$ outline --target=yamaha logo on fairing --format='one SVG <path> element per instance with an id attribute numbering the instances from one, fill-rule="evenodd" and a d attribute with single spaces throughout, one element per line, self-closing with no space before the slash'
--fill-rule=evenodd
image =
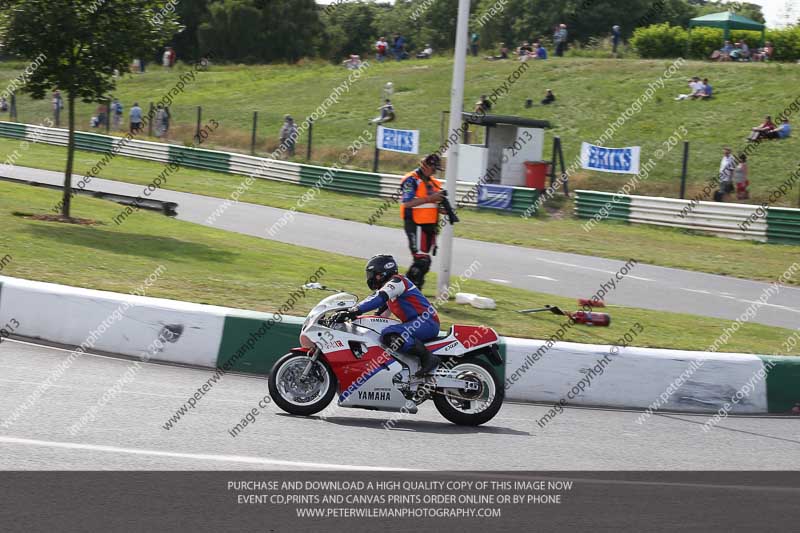
<path id="1" fill-rule="evenodd" d="M 368 391 L 370 392 L 358 391 L 358 400 L 369 400 L 386 401 L 390 401 L 391 397 L 390 392 L 380 392 Z"/>

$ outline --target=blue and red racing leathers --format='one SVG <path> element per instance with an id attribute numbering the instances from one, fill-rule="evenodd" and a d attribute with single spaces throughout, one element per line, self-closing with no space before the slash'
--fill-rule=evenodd
<path id="1" fill-rule="evenodd" d="M 440 329 L 440 321 L 435 309 L 414 284 L 407 277 L 400 275 L 395 275 L 378 291 L 372 296 L 360 303 L 357 307 L 359 313 L 363 314 L 386 305 L 389 309 L 402 323 L 387 327 L 381 332 L 382 342 L 390 344 L 384 340 L 388 334 L 397 334 L 402 336 L 404 342 L 399 351 L 409 351 L 414 345 L 414 339 L 418 339 L 423 342 L 430 340 L 438 336 Z"/>

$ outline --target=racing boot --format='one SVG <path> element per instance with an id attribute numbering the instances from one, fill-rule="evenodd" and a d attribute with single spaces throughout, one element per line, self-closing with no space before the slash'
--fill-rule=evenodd
<path id="1" fill-rule="evenodd" d="M 409 350 L 409 354 L 416 356 L 420 359 L 421 367 L 419 371 L 414 376 L 418 378 L 421 378 L 430 373 L 441 363 L 441 359 L 429 351 L 423 342 L 418 339 L 416 339 L 413 347 Z"/>

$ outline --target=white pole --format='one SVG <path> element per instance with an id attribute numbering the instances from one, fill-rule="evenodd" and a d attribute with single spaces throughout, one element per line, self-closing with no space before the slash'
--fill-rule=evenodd
<path id="1" fill-rule="evenodd" d="M 453 79 L 452 77 L 449 129 L 445 138 L 449 138 L 452 133 L 460 129 L 462 122 L 462 116 L 467 48 L 468 27 L 470 8 L 470 0 L 459 0 L 456 40 L 454 54 Z M 453 253 L 453 226 L 448 223 L 444 227 L 439 240 L 439 270 L 437 288 L 437 294 L 442 295 L 446 294 L 449 287 Z M 446 188 L 451 205 L 456 205 L 456 185 L 460 139 L 449 147 L 447 154 L 446 179 Z"/>

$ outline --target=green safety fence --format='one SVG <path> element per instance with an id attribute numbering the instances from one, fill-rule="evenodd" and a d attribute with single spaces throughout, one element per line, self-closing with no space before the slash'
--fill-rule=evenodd
<path id="1" fill-rule="evenodd" d="M 590 191 L 580 191 L 576 193 L 575 212 L 579 218 L 590 219 L 597 217 L 628 222 L 630 218 L 631 198 L 628 196 L 609 193 Z"/>
<path id="2" fill-rule="evenodd" d="M 767 211 L 766 219 L 767 223 L 767 240 L 772 243 L 789 244 L 800 244 L 800 210 L 793 209 L 770 207 Z"/>
<path id="3" fill-rule="evenodd" d="M 309 187 L 317 186 L 332 191 L 376 197 L 381 197 L 381 175 L 373 173 L 299 164 L 300 184 Z M 190 148 L 176 145 L 160 144 L 168 149 L 168 160 L 181 166 L 232 174 L 230 161 L 233 154 L 227 152 Z M 76 149 L 106 153 L 111 151 L 120 138 L 95 133 L 75 132 Z M 526 213 L 531 206 L 535 207 L 542 192 L 535 189 L 513 188 L 511 212 L 518 214 Z M 28 125 L 0 121 L 0 137 L 24 139 L 28 130 Z M 65 139 L 42 138 L 37 142 L 65 145 Z M 130 144 L 125 157 L 138 157 L 131 154 L 137 145 Z M 398 175 L 397 180 L 399 184 L 402 177 Z"/>

